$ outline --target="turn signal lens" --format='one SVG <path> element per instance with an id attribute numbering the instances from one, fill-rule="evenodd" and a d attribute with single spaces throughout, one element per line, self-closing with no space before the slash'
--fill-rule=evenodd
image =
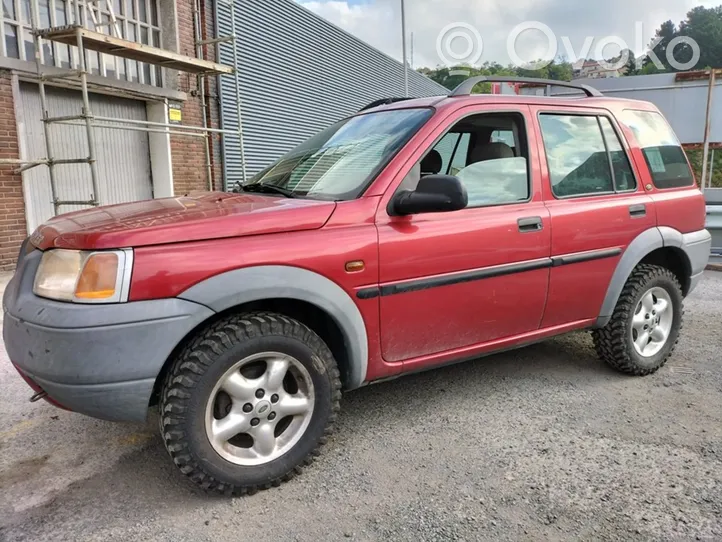
<path id="1" fill-rule="evenodd" d="M 97 300 L 109 299 L 115 296 L 118 279 L 118 269 L 119 265 L 117 253 L 94 253 L 87 259 L 79 278 L 75 290 L 75 297 L 80 299 Z"/>

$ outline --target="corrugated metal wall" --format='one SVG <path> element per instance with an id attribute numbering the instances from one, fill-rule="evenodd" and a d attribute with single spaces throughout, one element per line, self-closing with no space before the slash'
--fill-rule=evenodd
<path id="1" fill-rule="evenodd" d="M 120 203 L 153 198 L 148 135 L 144 132 L 95 128 L 95 144 L 99 182 L 99 200 L 102 205 Z M 38 87 L 29 83 L 20 83 L 21 109 L 19 133 L 23 139 L 25 158 L 30 159 L 46 158 L 46 152 Z M 48 167 L 39 166 L 23 173 L 23 182 L 28 231 L 32 232 L 37 226 L 52 217 L 53 209 Z M 85 164 L 55 165 L 57 193 L 60 200 L 89 200 L 93 191 L 89 167 Z M 54 158 L 76 158 L 87 157 L 88 151 L 85 125 L 52 124 L 51 129 Z M 91 109 L 95 115 L 142 120 L 146 120 L 145 102 L 101 95 L 91 94 Z M 46 87 L 46 94 L 50 116 L 79 115 L 83 107 L 81 95 L 78 91 Z M 83 206 L 61 206 L 60 213 L 87 208 Z"/>
<path id="2" fill-rule="evenodd" d="M 403 66 L 396 61 L 290 0 L 234 0 L 239 54 L 243 126 L 247 173 L 254 174 L 296 145 L 327 126 L 379 98 L 403 95 Z M 220 77 L 220 101 L 221 117 L 224 128 L 237 128 L 236 95 L 232 77 Z M 224 145 L 224 174 L 228 187 L 241 178 L 240 146 L 237 138 L 226 135 Z M 410 69 L 409 74 L 409 91 L 412 96 L 434 96 L 448 93 L 446 89 Z M 230 3 L 224 0 L 216 0 L 217 36 L 231 35 Z M 220 62 L 233 64 L 232 47 L 223 43 L 220 47 Z"/>

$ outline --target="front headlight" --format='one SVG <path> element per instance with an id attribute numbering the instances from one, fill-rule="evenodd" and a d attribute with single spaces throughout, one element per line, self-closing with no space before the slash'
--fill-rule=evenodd
<path id="1" fill-rule="evenodd" d="M 125 302 L 128 298 L 133 258 L 133 252 L 129 249 L 110 251 L 83 251 L 60 249 L 53 249 L 45 252 L 35 277 L 33 291 L 38 296 L 57 300 L 81 303 L 102 303 Z"/>

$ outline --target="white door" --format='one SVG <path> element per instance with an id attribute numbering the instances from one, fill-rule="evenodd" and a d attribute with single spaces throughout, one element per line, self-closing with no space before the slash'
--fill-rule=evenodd
<path id="1" fill-rule="evenodd" d="M 95 155 L 97 162 L 99 201 L 101 205 L 121 203 L 153 198 L 148 134 L 144 132 L 94 127 Z M 38 86 L 30 83 L 20 83 L 21 105 L 18 117 L 18 130 L 21 138 L 23 158 L 27 160 L 46 158 L 45 140 L 43 130 Z M 54 215 L 48 166 L 40 165 L 23 173 L 23 189 L 26 208 L 27 225 L 29 233 Z M 62 201 L 88 201 L 94 196 L 89 164 L 78 164 L 56 165 L 54 169 L 57 198 Z M 82 119 L 75 125 L 54 123 L 50 125 L 53 158 L 83 158 L 88 156 L 86 128 Z M 146 102 L 96 94 L 90 94 L 91 110 L 94 115 L 139 120 L 146 120 Z M 82 114 L 82 97 L 79 91 L 46 87 L 47 106 L 50 117 Z M 80 205 L 64 205 L 59 208 L 59 214 L 91 207 Z"/>

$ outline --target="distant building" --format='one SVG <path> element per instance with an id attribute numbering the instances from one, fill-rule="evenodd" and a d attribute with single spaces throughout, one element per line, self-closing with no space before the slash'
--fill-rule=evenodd
<path id="1" fill-rule="evenodd" d="M 624 67 L 620 69 L 611 69 L 608 67 L 595 60 L 585 60 L 575 65 L 573 75 L 574 79 L 585 78 L 595 79 L 620 77 L 623 73 L 625 69 Z"/>

